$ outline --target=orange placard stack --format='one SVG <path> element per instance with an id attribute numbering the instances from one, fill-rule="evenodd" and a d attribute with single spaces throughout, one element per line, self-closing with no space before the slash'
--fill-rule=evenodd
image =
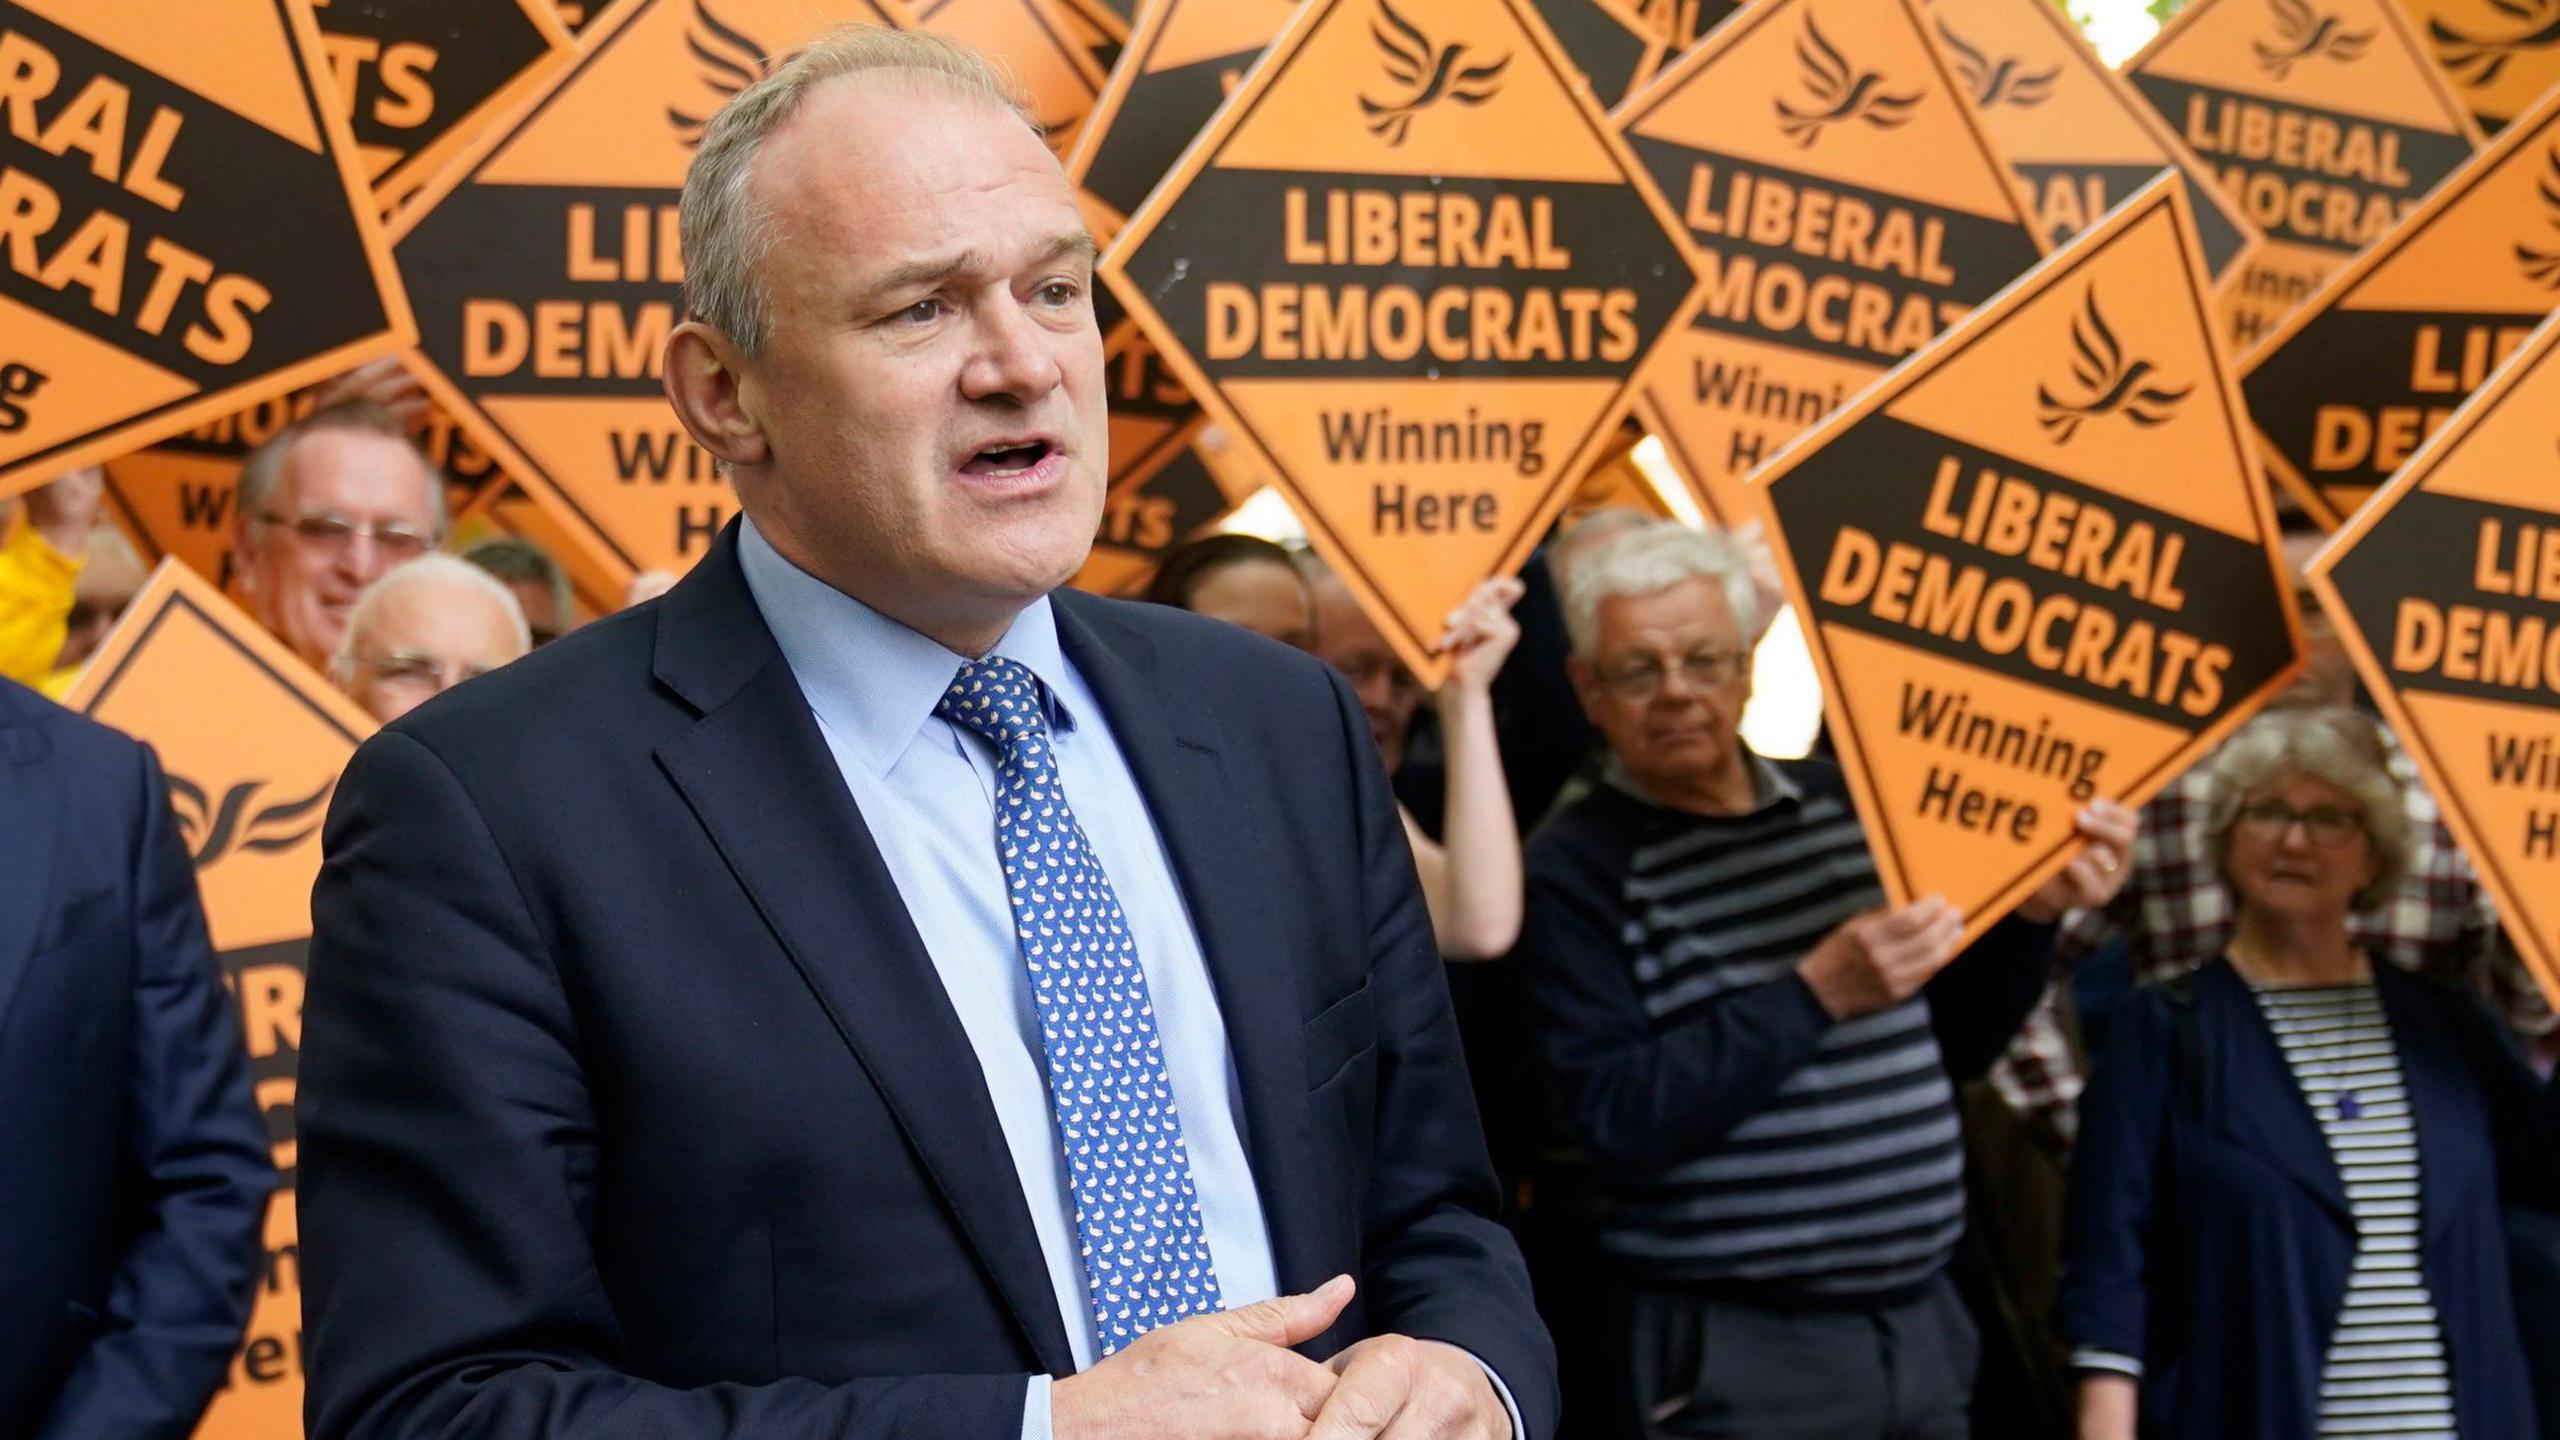
<path id="1" fill-rule="evenodd" d="M 1704 301 L 1690 327 L 1662 346 L 1642 378 L 1637 415 L 1659 437 L 1709 515 L 1730 523 L 1742 514 L 1738 479 L 2027 268 L 2044 250 L 2010 175 L 1908 0 L 1761 0 L 1721 26 L 1618 114 L 1621 128 L 1680 215 L 1700 256 Z"/>
<path id="2" fill-rule="evenodd" d="M 2029 190 L 2030 213 L 2049 241 L 2058 246 L 2166 169 L 2176 169 L 2188 182 L 2210 275 L 2220 284 L 2236 277 L 2238 264 L 2264 237 L 2220 192 L 2211 175 L 2128 84 L 2105 64 L 2061 7 L 2048 0 L 1931 0 L 1930 19 L 1968 97 L 1976 104 L 1994 142 Z"/>
<path id="3" fill-rule="evenodd" d="M 1222 427 L 1274 475 L 1323 552 L 1425 684 L 1437 683 L 1448 662 L 1434 651 L 1445 616 L 1481 580 L 1518 567 L 1614 432 L 1630 376 L 1658 335 L 1686 318 L 1694 282 L 1668 208 L 1609 129 L 1529 0 L 1311 0 L 1105 256 L 1104 277 Z"/>
<path id="4" fill-rule="evenodd" d="M 311 892 L 321 859 L 320 830 L 338 776 L 372 722 L 191 570 L 171 561 L 158 569 L 65 699 L 70 707 L 153 745 L 165 769 L 180 830 L 194 865 L 213 945 L 240 1006 L 258 1104 L 265 1114 L 284 1181 L 266 1216 L 265 1260 L 245 1340 L 197 1435 L 199 1440 L 269 1440 L 300 1435 L 303 1380 L 294 1176 L 294 1102 Z"/>
<path id="5" fill-rule="evenodd" d="M 2078 853 L 2074 810 L 2100 796 L 2137 806 L 2200 757 L 2294 671 L 2301 633 L 2239 399 L 2215 340 L 2206 273 L 2180 180 L 2165 175 L 1757 473 L 1749 489 L 1775 522 L 1777 553 L 1823 678 L 1826 710 L 1892 901 L 1944 894 L 1978 935 Z"/>
<path id="6" fill-rule="evenodd" d="M 2311 584 L 2400 740 L 2416 760 L 2453 831 L 2496 898 L 2501 923 L 2547 995 L 2560 1005 L 2560 489 L 2552 481 L 2560 451 L 2560 324 L 2547 320 L 2347 526 L 2311 567 Z"/>
<path id="7" fill-rule="evenodd" d="M 282 0 L 201 0 L 182 25 L 155 8 L 71 0 L 0 0 L 0 109 L 0 207 L 8 262 L 0 267 L 0 498 L 403 347 L 414 334 L 347 128 L 325 79 L 328 62 L 308 7 Z"/>
<path id="8" fill-rule="evenodd" d="M 2438 188 L 2406 220 L 2342 269 L 2242 362 L 2242 385 L 2274 475 L 2313 517 L 2334 528 L 2407 461 L 2418 446 L 2555 305 L 2560 305 L 2560 93 L 2554 93 Z"/>
<path id="9" fill-rule="evenodd" d="M 2267 238 L 2222 297 L 2228 336 L 2236 352 L 2260 342 L 2340 265 L 2377 239 L 2480 144 L 2479 131 L 2393 0 L 2195 0 L 2124 68 L 2134 87 L 2216 174 L 2222 192 Z"/>

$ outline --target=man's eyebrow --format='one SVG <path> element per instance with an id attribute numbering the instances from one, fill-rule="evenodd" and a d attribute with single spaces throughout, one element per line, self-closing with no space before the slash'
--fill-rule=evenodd
<path id="1" fill-rule="evenodd" d="M 864 298 L 884 297 L 914 290 L 933 288 L 954 275 L 988 267 L 992 263 L 984 251 L 972 248 L 945 257 L 925 257 L 893 267 L 864 288 Z M 1065 259 L 1080 259 L 1091 265 L 1098 255 L 1098 247 L 1090 233 L 1081 228 L 1057 235 L 1034 257 L 1033 266 L 1047 265 Z"/>

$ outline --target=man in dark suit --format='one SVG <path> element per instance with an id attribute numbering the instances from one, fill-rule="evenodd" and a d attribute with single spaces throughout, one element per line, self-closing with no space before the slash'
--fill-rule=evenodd
<path id="1" fill-rule="evenodd" d="M 0 1435 L 56 1440 L 185 1437 L 220 1384 L 249 1315 L 265 1202 L 275 1178 L 265 1128 L 253 1103 L 243 1037 L 211 952 L 188 857 L 175 829 L 162 773 L 148 748 L 0 679 L 0 1388 Z"/>
<path id="2" fill-rule="evenodd" d="M 300 1091 L 301 1205 L 312 1435 L 526 1437 L 1546 1437 L 1557 1413 L 1550 1350 L 1496 1202 L 1412 863 L 1358 705 L 1317 661 L 1206 619 L 1056 590 L 1079 567 L 1101 514 L 1107 430 L 1089 240 L 1058 165 L 983 61 L 932 36 L 849 30 L 814 45 L 733 100 L 705 133 L 684 192 L 688 319 L 668 345 L 666 390 L 689 431 L 731 474 L 745 515 L 672 593 L 437 698 L 363 747 L 338 792 L 319 886 Z"/>

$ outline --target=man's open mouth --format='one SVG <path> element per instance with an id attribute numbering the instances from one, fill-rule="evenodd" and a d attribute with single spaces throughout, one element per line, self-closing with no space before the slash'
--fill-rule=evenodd
<path id="1" fill-rule="evenodd" d="M 1004 442 L 978 450 L 962 467 L 963 474 L 1001 479 L 1015 478 L 1032 470 L 1056 451 L 1056 446 L 1046 439 L 1035 439 Z"/>

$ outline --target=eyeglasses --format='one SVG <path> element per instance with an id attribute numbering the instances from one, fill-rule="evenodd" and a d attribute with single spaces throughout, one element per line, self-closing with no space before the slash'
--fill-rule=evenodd
<path id="1" fill-rule="evenodd" d="M 1638 657 L 1614 664 L 1599 671 L 1599 683 L 1612 698 L 1628 704 L 1650 701 L 1660 694 L 1670 673 L 1675 669 L 1687 688 L 1700 691 L 1720 689 L 1737 681 L 1744 674 L 1750 657 L 1748 651 L 1701 649 L 1666 663 L 1659 657 Z"/>
<path id="2" fill-rule="evenodd" d="M 2328 850 L 2343 847 L 2365 832 L 2360 813 L 2332 805 L 2317 805 L 2298 811 L 2276 800 L 2245 803 L 2238 812 L 2237 823 L 2263 841 L 2279 841 L 2299 822 L 2314 845 Z"/>
<path id="3" fill-rule="evenodd" d="M 369 539 L 378 550 L 404 560 L 424 554 L 437 543 L 434 534 L 399 522 L 360 522 L 333 511 L 297 516 L 261 511 L 254 517 L 261 523 L 287 526 L 302 543 L 335 552 L 345 552 L 359 535 Z"/>

